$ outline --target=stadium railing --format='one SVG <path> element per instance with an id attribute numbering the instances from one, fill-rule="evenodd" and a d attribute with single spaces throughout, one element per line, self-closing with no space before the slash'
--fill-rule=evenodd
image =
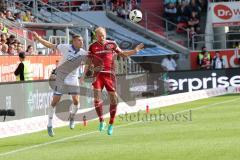
<path id="1" fill-rule="evenodd" d="M 39 0 L 30 0 L 27 2 L 32 2 L 34 6 L 30 7 L 22 2 L 24 2 L 25 1 L 21 1 L 9 0 L 8 2 L 7 0 L 7 5 L 22 11 L 24 11 L 28 10 L 32 12 L 33 16 L 34 16 L 39 20 L 42 22 L 53 23 L 68 23 L 72 22 L 74 18 L 81 19 L 84 21 L 85 21 L 91 25 L 91 23 L 85 19 L 75 14 L 71 14 L 69 17 L 69 14 L 61 11 L 61 10 L 58 9 Z M 77 34 L 81 33 L 82 30 L 77 28 L 73 28 L 75 29 L 71 29 L 70 32 L 72 34 Z M 62 14 L 59 14 L 60 13 Z"/>
<path id="2" fill-rule="evenodd" d="M 91 0 L 73 0 L 75 1 L 67 0 L 69 1 L 63 0 L 51 0 L 47 3 L 44 4 L 46 4 L 58 9 L 65 12 L 74 11 L 79 11 L 83 10 L 85 11 L 96 10 L 94 9 L 100 10 L 101 7 L 101 10 L 105 10 L 106 6 L 107 6 L 107 2 L 100 4 L 96 4 L 90 3 L 93 1 Z M 35 2 L 31 0 L 18 0 L 18 2 L 23 3 L 32 3 L 32 5 L 35 5 L 40 2 L 37 0 Z M 87 4 L 87 6 L 82 6 L 83 7 L 89 7 L 87 8 L 81 8 L 81 3 L 82 1 L 85 4 Z M 43 8 L 47 9 L 51 10 L 51 8 L 46 7 L 46 5 L 40 7 L 45 7 Z M 45 2 L 41 2 L 43 3 Z"/>
<path id="3" fill-rule="evenodd" d="M 240 33 L 220 33 L 218 34 L 198 34 L 193 36 L 192 41 L 192 50 L 196 50 L 196 46 L 204 46 L 206 45 L 211 46 L 212 49 L 231 49 L 235 48 L 235 44 L 240 42 L 240 38 L 237 37 L 240 37 Z M 213 37 L 213 39 L 209 41 L 210 40 L 205 40 L 210 38 L 207 37 Z M 231 38 L 229 37 L 236 37 L 235 39 Z M 220 37 L 225 37 L 223 38 L 218 38 Z"/>
<path id="4" fill-rule="evenodd" d="M 150 11 L 144 11 L 143 9 L 143 19 L 140 24 L 148 30 L 150 30 L 163 36 L 166 37 L 167 40 L 170 40 L 175 42 L 189 49 L 191 49 L 189 35 L 189 30 L 174 23 Z M 160 20 L 159 21 L 159 23 L 156 23 L 151 20 L 152 18 Z"/>

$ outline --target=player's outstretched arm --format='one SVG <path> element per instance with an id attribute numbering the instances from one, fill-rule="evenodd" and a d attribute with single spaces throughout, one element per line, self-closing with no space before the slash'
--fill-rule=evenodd
<path id="1" fill-rule="evenodd" d="M 42 38 L 35 32 L 33 32 L 33 38 L 39 42 L 46 47 L 51 49 L 55 49 L 56 47 L 56 45 L 51 43 L 51 42 L 48 41 Z"/>
<path id="2" fill-rule="evenodd" d="M 132 50 L 122 51 L 121 55 L 124 57 L 127 57 L 135 54 L 144 48 L 144 44 L 142 43 L 141 43 L 135 47 L 136 48 Z"/>

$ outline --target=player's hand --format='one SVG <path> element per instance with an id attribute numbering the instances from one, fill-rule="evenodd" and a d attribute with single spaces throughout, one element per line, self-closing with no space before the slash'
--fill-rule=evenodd
<path id="1" fill-rule="evenodd" d="M 141 43 L 135 47 L 135 51 L 138 52 L 143 49 L 144 49 L 144 45 L 145 44 Z"/>
<path id="2" fill-rule="evenodd" d="M 40 39 L 39 35 L 35 32 L 33 32 L 32 31 L 33 37 L 35 40 L 39 40 Z"/>
<path id="3" fill-rule="evenodd" d="M 95 72 L 99 72 L 103 70 L 103 66 L 98 66 L 93 69 Z"/>

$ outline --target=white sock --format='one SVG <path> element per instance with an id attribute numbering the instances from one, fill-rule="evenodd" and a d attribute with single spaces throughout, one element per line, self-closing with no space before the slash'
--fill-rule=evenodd
<path id="1" fill-rule="evenodd" d="M 52 125 L 53 117 L 55 112 L 55 108 L 56 107 L 50 106 L 48 110 L 48 127 L 51 127 Z"/>
<path id="2" fill-rule="evenodd" d="M 70 114 L 72 114 L 74 116 L 77 112 L 80 105 L 79 104 L 77 105 L 72 104 L 70 107 Z"/>

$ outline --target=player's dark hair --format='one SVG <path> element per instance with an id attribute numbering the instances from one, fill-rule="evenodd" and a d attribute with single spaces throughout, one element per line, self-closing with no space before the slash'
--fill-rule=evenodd
<path id="1" fill-rule="evenodd" d="M 72 39 L 78 38 L 82 38 L 82 36 L 77 34 L 74 34 L 72 37 Z"/>

